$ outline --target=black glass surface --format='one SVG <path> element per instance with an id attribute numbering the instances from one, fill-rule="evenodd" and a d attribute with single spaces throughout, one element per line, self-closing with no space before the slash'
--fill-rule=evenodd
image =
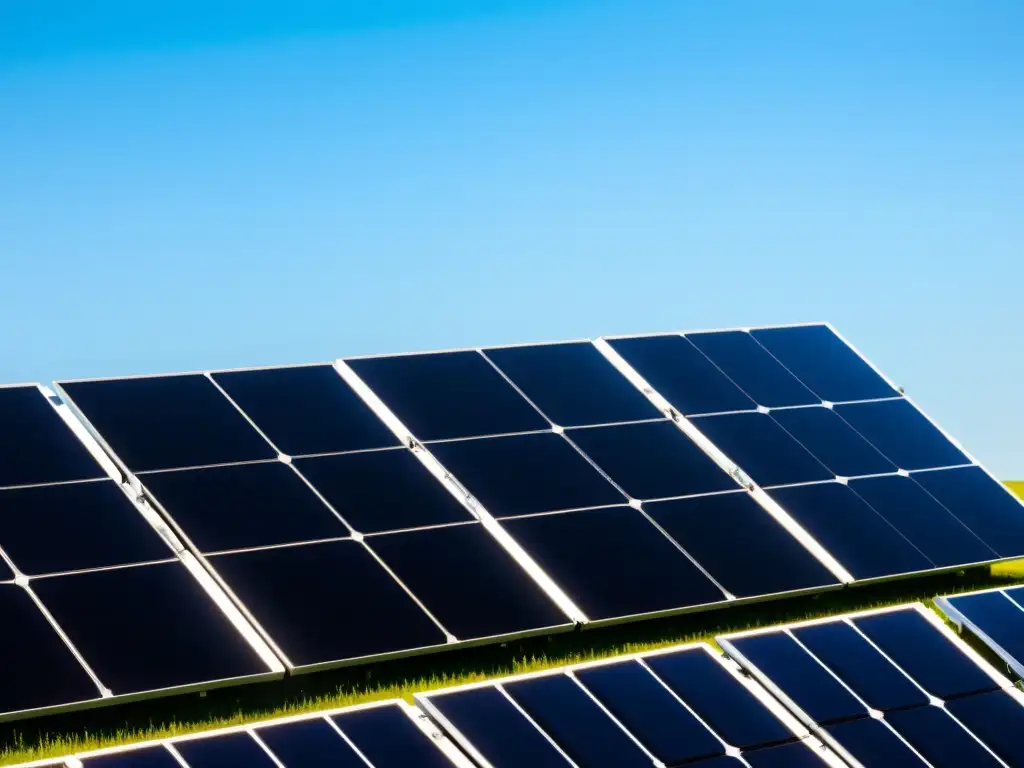
<path id="1" fill-rule="evenodd" d="M 332 719 L 375 768 L 407 768 L 412 765 L 421 768 L 451 768 L 451 763 L 425 733 L 420 730 L 398 706 L 393 705 L 373 708 L 336 715 Z"/>
<path id="2" fill-rule="evenodd" d="M 4 659 L 2 683 L 0 687 L 0 714 L 74 703 L 99 698 L 100 694 L 88 675 L 39 610 L 28 593 L 20 587 L 9 584 L 0 586 L 0 612 L 5 626 L 18 629 L 0 633 L 0 658 Z"/>
<path id="3" fill-rule="evenodd" d="M 644 510 L 721 584 L 736 597 L 746 597 L 819 587 L 838 583 L 835 577 L 745 491 L 686 499 L 645 503 Z"/>
<path id="4" fill-rule="evenodd" d="M 640 420 L 660 417 L 660 412 L 589 342 L 568 343 L 488 349 L 484 352 L 529 399 L 555 423 L 564 426 L 576 426 Z"/>
<path id="5" fill-rule="evenodd" d="M 548 429 L 549 424 L 493 367 L 482 355 L 474 351 L 454 352 L 354 359 L 345 361 L 419 440 L 432 440 Z"/>
<path id="6" fill-rule="evenodd" d="M 4 426 L 0 432 L 0 487 L 87 479 L 105 476 L 100 467 L 35 386 L 0 387 L 0 423 Z"/>
<path id="7" fill-rule="evenodd" d="M 802 743 L 786 744 L 745 753 L 743 757 L 751 768 L 820 768 L 824 762 L 811 748 Z"/>
<path id="8" fill-rule="evenodd" d="M 563 438 L 553 432 L 436 444 L 431 446 L 431 452 L 460 483 L 496 517 L 516 516 L 539 512 L 619 504 L 625 498 Z"/>
<path id="9" fill-rule="evenodd" d="M 965 464 L 970 464 L 970 459 L 952 443 L 919 411 L 909 402 L 903 399 L 864 403 L 856 403 L 836 406 L 834 411 L 847 422 L 891 461 L 899 467 L 908 471 Z"/>
<path id="10" fill-rule="evenodd" d="M 853 623 L 891 659 L 932 695 L 943 699 L 997 689 L 997 684 L 968 657 L 956 647 L 933 625 L 916 610 L 909 609 L 856 618 Z"/>
<path id="11" fill-rule="evenodd" d="M 889 724 L 935 768 L 952 768 L 998 766 L 1004 765 L 984 748 L 939 707 L 927 706 L 902 711 L 892 712 L 885 716 Z"/>
<path id="12" fill-rule="evenodd" d="M 766 708 L 718 662 L 700 647 L 675 653 L 649 656 L 645 660 L 648 666 L 678 695 L 728 744 L 743 749 L 785 742 L 797 737 Z"/>
<path id="13" fill-rule="evenodd" d="M 1002 557 L 1015 557 L 1024 556 L 1024 506 L 1003 486 L 977 467 L 918 473 L 913 476 L 915 480 L 981 538 Z"/>
<path id="14" fill-rule="evenodd" d="M 273 458 L 277 455 L 259 434 L 204 375 L 192 374 L 162 377 L 67 383 L 61 386 L 128 468 L 136 472 L 151 470 Z"/>
<path id="15" fill-rule="evenodd" d="M 809 407 L 773 411 L 770 416 L 823 464 L 837 475 L 847 477 L 895 472 L 897 468 L 832 410 L 824 407 Z"/>
<path id="16" fill-rule="evenodd" d="M 818 723 L 825 724 L 867 715 L 867 709 L 819 663 L 785 632 L 780 631 L 728 640 L 739 653 L 766 676 L 786 696 Z"/>
<path id="17" fill-rule="evenodd" d="M 256 547 L 348 536 L 349 531 L 344 524 L 316 495 L 289 466 L 277 461 L 263 463 L 236 465 L 151 474 L 142 477 L 144 485 L 199 550 L 205 552 Z"/>
<path id="18" fill-rule="evenodd" d="M 984 593 L 951 598 L 950 603 L 982 632 L 1014 658 L 1020 660 L 1024 660 L 1024 611 L 1013 601 L 1007 598 L 999 592 Z"/>
<path id="19" fill-rule="evenodd" d="M 210 558 L 212 565 L 294 665 L 302 666 L 443 644 L 446 637 L 413 600 L 360 543 L 345 539 L 341 541 L 215 556 Z"/>
<path id="20" fill-rule="evenodd" d="M 266 673 L 268 669 L 188 571 L 179 562 L 174 562 L 38 579 L 31 583 L 35 591 L 102 682 L 116 694 L 126 694 Z"/>
<path id="21" fill-rule="evenodd" d="M 687 338 L 744 391 L 749 396 L 759 404 L 768 407 L 780 407 L 821 403 L 820 399 L 797 379 L 748 333 L 740 331 L 696 333 L 687 334 Z"/>
<path id="22" fill-rule="evenodd" d="M 213 378 L 282 452 L 289 455 L 338 452 L 394 446 L 400 443 L 395 436 L 338 374 L 331 365 L 212 373 Z"/>
<path id="23" fill-rule="evenodd" d="M 880 516 L 847 486 L 835 482 L 812 485 L 774 489 L 770 494 L 789 514 L 819 542 L 858 580 L 931 569 L 935 566 L 901 534 Z"/>
<path id="24" fill-rule="evenodd" d="M 479 523 L 368 537 L 366 542 L 450 632 L 460 639 L 488 637 L 568 624 L 569 620 Z"/>
<path id="25" fill-rule="evenodd" d="M 910 478 L 892 475 L 851 480 L 848 486 L 897 529 L 937 566 L 948 566 L 978 563 L 997 559 L 998 555 L 962 523 Z"/>
<path id="26" fill-rule="evenodd" d="M 795 628 L 791 631 L 793 635 L 813 654 L 840 678 L 843 682 L 872 708 L 884 711 L 926 704 L 929 698 L 919 689 L 896 667 L 850 626 L 840 621 Z"/>
<path id="27" fill-rule="evenodd" d="M 367 768 L 365 762 L 325 719 L 317 718 L 261 728 L 255 732 L 286 768 Z"/>
<path id="28" fill-rule="evenodd" d="M 563 674 L 530 679 L 504 685 L 505 690 L 562 749 L 576 764 L 596 768 L 650 768 L 651 760 L 629 737 L 575 682 Z"/>
<path id="29" fill-rule="evenodd" d="M 172 558 L 173 554 L 113 480 L 4 490 L 0 492 L 0 546 L 24 574 L 35 575 Z"/>
<path id="30" fill-rule="evenodd" d="M 752 412 L 695 418 L 691 422 L 750 477 L 756 483 L 762 486 L 772 486 L 834 479 L 834 474 L 815 458 L 767 414 Z"/>
<path id="31" fill-rule="evenodd" d="M 824 324 L 798 327 L 757 329 L 750 334 L 804 384 L 825 400 L 835 402 L 895 397 L 899 394 L 862 358 Z"/>
<path id="32" fill-rule="evenodd" d="M 181 768 L 180 763 L 162 745 L 140 749 L 110 754 L 82 760 L 82 764 L 87 768 Z"/>
<path id="33" fill-rule="evenodd" d="M 567 430 L 566 435 L 634 499 L 650 499 L 697 494 L 736 489 L 737 483 L 670 421 Z"/>
<path id="34" fill-rule="evenodd" d="M 1006 597 L 1024 609 L 1024 587 L 1017 587 L 1003 590 Z"/>
<path id="35" fill-rule="evenodd" d="M 237 766 L 241 768 L 275 768 L 276 765 L 263 749 L 248 733 L 240 732 L 220 736 L 175 742 L 174 746 L 191 768 L 225 768 L 229 766 Z"/>
<path id="36" fill-rule="evenodd" d="M 14 579 L 14 574 L 3 560 L 0 560 L 0 582 L 9 581 Z"/>
<path id="37" fill-rule="evenodd" d="M 756 409 L 756 404 L 730 379 L 687 339 L 680 335 L 671 335 L 617 339 L 608 342 L 646 381 L 652 388 L 663 396 L 683 415 L 748 410 Z"/>
<path id="38" fill-rule="evenodd" d="M 725 754 L 725 746 L 654 677 L 638 662 L 629 661 L 621 663 L 577 670 L 575 676 L 650 753 L 667 766 Z"/>
<path id="39" fill-rule="evenodd" d="M 1008 693 L 999 691 L 947 701 L 946 709 L 1009 765 L 1016 766 L 1024 765 L 1024 739 L 1020 738 L 1024 730 L 1024 707 Z"/>
<path id="40" fill-rule="evenodd" d="M 310 458 L 296 460 L 294 464 L 343 518 L 359 532 L 368 533 L 466 521 L 473 518 L 462 505 L 420 462 L 410 451 L 403 449 Z"/>
<path id="41" fill-rule="evenodd" d="M 592 620 L 614 618 L 719 602 L 726 599 L 720 590 L 638 511 L 629 507 L 602 509 L 506 520 L 501 524 L 525 550 Z"/>
<path id="42" fill-rule="evenodd" d="M 741 768 L 741 766 L 745 768 L 746 764 L 742 762 L 739 758 L 728 756 L 723 756 L 700 761 L 694 765 L 704 768 Z"/>
<path id="43" fill-rule="evenodd" d="M 928 765 L 919 757 L 892 731 L 880 719 L 864 718 L 859 720 L 828 726 L 824 730 L 831 736 L 856 760 L 864 766 L 883 766 L 887 768 L 918 768 Z"/>
<path id="44" fill-rule="evenodd" d="M 569 764 L 542 733 L 530 723 L 500 691 L 493 687 L 483 687 L 445 695 L 431 697 L 430 701 L 453 726 L 457 729 L 494 768 L 564 768 Z"/>

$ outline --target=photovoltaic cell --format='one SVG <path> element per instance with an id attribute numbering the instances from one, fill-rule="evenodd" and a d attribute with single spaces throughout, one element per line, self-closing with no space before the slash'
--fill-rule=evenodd
<path id="1" fill-rule="evenodd" d="M 350 531 L 289 466 L 277 461 L 263 463 L 231 465 L 144 475 L 144 485 L 199 550 L 206 553 L 227 550 L 257 547 L 348 536 Z"/>
<path id="2" fill-rule="evenodd" d="M 516 516 L 548 511 L 609 505 L 623 503 L 624 497 L 567 442 L 560 435 L 546 433 L 433 444 L 430 448 L 434 456 L 496 517 Z"/>
<path id="3" fill-rule="evenodd" d="M 628 506 L 505 520 L 503 525 L 513 537 L 567 593 L 592 621 L 676 609 L 724 601 L 724 594 L 638 511 Z"/>
<path id="4" fill-rule="evenodd" d="M 213 735 L 209 737 L 175 742 L 175 750 L 183 757 L 190 768 L 223 768 L 227 766 L 240 766 L 246 768 L 276 768 L 276 764 L 266 752 L 247 732 L 237 732 L 225 735 Z"/>
<path id="5" fill-rule="evenodd" d="M 736 489 L 737 483 L 670 421 L 643 423 L 567 430 L 566 435 L 634 499 L 651 499 L 697 494 Z"/>
<path id="6" fill-rule="evenodd" d="M 888 768 L 914 768 L 928 765 L 905 742 L 880 720 L 867 718 L 828 726 L 824 730 L 856 760 L 864 766 L 884 766 Z"/>
<path id="7" fill-rule="evenodd" d="M 1024 668 L 1024 611 L 1011 595 L 1019 594 L 1018 590 L 1009 589 L 982 592 L 943 598 L 937 601 L 941 609 L 959 623 L 966 625 L 1015 669 Z"/>
<path id="8" fill-rule="evenodd" d="M 826 401 L 837 402 L 898 397 L 898 393 L 866 362 L 826 325 L 810 325 L 780 328 L 755 329 L 750 334 L 805 385 Z"/>
<path id="9" fill-rule="evenodd" d="M 933 766 L 947 766 L 954 768 L 961 766 L 1001 766 L 1000 762 L 941 708 L 934 706 L 926 706 L 890 713 L 886 719 L 891 726 Z"/>
<path id="10" fill-rule="evenodd" d="M 685 336 L 748 395 L 760 405 L 771 408 L 789 406 L 819 404 L 821 400 L 797 379 L 748 333 L 743 331 L 730 331 L 726 332 L 690 333 Z"/>
<path id="11" fill-rule="evenodd" d="M 285 766 L 298 768 L 328 766 L 339 768 L 366 768 L 365 762 L 326 720 L 319 718 L 263 727 L 256 731 L 259 737 Z"/>
<path id="12" fill-rule="evenodd" d="M 330 365 L 308 366 L 213 373 L 212 377 L 281 451 L 289 455 L 340 452 L 395 446 L 399 444 L 397 439 Z"/>
<path id="13" fill-rule="evenodd" d="M 821 587 L 838 583 L 835 577 L 746 492 L 736 492 L 644 504 L 644 510 L 721 584 L 736 597 L 745 597 Z"/>
<path id="14" fill-rule="evenodd" d="M 98 464 L 94 461 L 83 444 L 79 442 L 35 386 L 0 387 L 0 424 L 4 425 L 0 433 L 0 487 L 91 479 L 105 476 Z"/>
<path id="15" fill-rule="evenodd" d="M 383 569 L 364 547 L 351 540 L 260 550 L 210 557 L 211 561 L 228 585 L 295 666 L 306 666 L 444 644 L 446 637 L 398 583 Z M 324 606 L 344 606 L 344 610 L 328 609 Z"/>
<path id="16" fill-rule="evenodd" d="M 0 560 L 0 582 L 9 581 L 14 579 L 15 575 L 10 569 L 4 561 Z"/>
<path id="17" fill-rule="evenodd" d="M 92 482 L 40 486 L 0 491 L 0 546 L 23 574 L 34 575 L 104 567 L 171 558 L 172 552 L 139 513 L 118 485 L 110 479 Z"/>
<path id="18" fill-rule="evenodd" d="M 692 423 L 733 461 L 741 467 L 754 482 L 762 486 L 774 486 L 834 479 L 835 475 L 785 431 L 770 415 L 752 412 L 693 418 Z"/>
<path id="19" fill-rule="evenodd" d="M 411 451 L 401 449 L 299 459 L 293 463 L 355 531 L 371 533 L 468 521 L 473 519 L 463 505 L 439 482 L 426 469 Z"/>
<path id="20" fill-rule="evenodd" d="M 274 458 L 276 454 L 259 434 L 204 375 L 197 374 L 160 377 L 63 383 L 62 388 L 130 470 L 134 472 Z"/>
<path id="21" fill-rule="evenodd" d="M 499 367 L 522 392 L 555 423 L 566 427 L 642 420 L 660 417 L 660 412 L 610 364 L 590 342 L 510 347 L 485 350 L 484 354 Z"/>
<path id="22" fill-rule="evenodd" d="M 369 546 L 416 595 L 450 632 L 460 639 L 480 638 L 530 631 L 567 624 L 567 619 L 545 595 L 541 589 L 478 522 L 477 523 L 374 536 L 367 539 Z"/>
<path id="23" fill-rule="evenodd" d="M 657 391 L 685 416 L 733 411 L 754 410 L 758 405 L 687 339 L 680 335 L 673 335 L 610 339 L 608 344 Z"/>
<path id="24" fill-rule="evenodd" d="M 1004 691 L 999 691 L 946 701 L 946 709 L 1009 765 L 1024 765 L 1024 741 L 1019 737 L 1024 731 L 1024 708 L 1016 698 Z"/>
<path id="25" fill-rule="evenodd" d="M 423 441 L 530 431 L 548 429 L 549 423 L 476 351 L 455 352 L 352 359 L 344 361 L 381 399 L 417 438 Z"/>
<path id="26" fill-rule="evenodd" d="M 743 759 L 753 768 L 813 768 L 822 766 L 822 761 L 811 749 L 802 742 L 794 744 L 786 744 L 752 751 L 745 754 Z"/>
<path id="27" fill-rule="evenodd" d="M 181 768 L 180 764 L 171 753 L 162 746 L 154 746 L 85 759 L 81 762 L 87 768 Z"/>
<path id="28" fill-rule="evenodd" d="M 410 719 L 402 710 L 394 706 L 372 708 L 336 715 L 331 718 L 374 768 L 406 768 L 413 765 L 419 768 L 449 768 L 451 763 L 431 740 Z"/>
<path id="29" fill-rule="evenodd" d="M 943 435 L 921 412 L 909 402 L 903 399 L 836 405 L 834 411 L 899 468 L 909 471 L 958 465 L 971 464 L 970 459 Z"/>
<path id="30" fill-rule="evenodd" d="M 862 437 L 832 410 L 824 407 L 809 407 L 777 410 L 771 413 L 771 418 L 777 422 L 809 452 L 836 475 L 846 477 L 896 472 L 898 468 Z"/>

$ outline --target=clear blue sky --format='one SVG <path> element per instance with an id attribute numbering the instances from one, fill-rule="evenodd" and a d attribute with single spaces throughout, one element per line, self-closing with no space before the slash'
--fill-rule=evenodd
<path id="1" fill-rule="evenodd" d="M 713 0 L 364 2 L 176 0 L 160 12 L 133 0 L 7 0 L 0 5 L 0 382 L 301 362 L 349 355 L 666 330 L 830 319 L 978 456 L 1004 477 L 1024 477 L 1024 44 L 1024 2 L 866 1 L 847 3 Z"/>

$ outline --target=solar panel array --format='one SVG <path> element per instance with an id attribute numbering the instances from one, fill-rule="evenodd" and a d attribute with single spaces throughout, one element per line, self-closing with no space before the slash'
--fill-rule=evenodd
<path id="1" fill-rule="evenodd" d="M 689 646 L 416 695 L 417 703 L 483 768 L 554 768 L 559 767 L 618 768 L 692 765 L 704 768 L 776 768 L 843 764 L 758 687 L 745 678 L 706 645 Z"/>
<path id="2" fill-rule="evenodd" d="M 775 695 L 810 729 L 854 766 L 1024 766 L 1024 696 L 951 632 L 937 616 L 916 604 L 716 638 L 723 649 Z"/>
<path id="3" fill-rule="evenodd" d="M 1003 589 L 994 589 L 960 595 L 936 598 L 936 605 L 958 626 L 969 631 L 992 649 L 1018 677 L 1024 677 L 1024 587 L 1011 587 Z"/>
<path id="4" fill-rule="evenodd" d="M 81 428 L 51 394 L 36 386 L 0 387 L 0 583 L 0 658 L 0 720 L 176 690 L 211 687 L 225 682 L 280 677 L 284 670 L 268 650 L 239 631 L 244 622 L 189 554 L 179 557 L 130 497 L 115 470 L 97 449 L 94 454 L 73 430 Z"/>

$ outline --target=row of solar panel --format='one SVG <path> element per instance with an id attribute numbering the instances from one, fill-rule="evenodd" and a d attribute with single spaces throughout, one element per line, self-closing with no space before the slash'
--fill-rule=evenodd
<path id="1" fill-rule="evenodd" d="M 1024 696 L 920 603 L 717 637 L 725 657 L 701 643 L 415 695 L 420 711 L 397 702 L 237 728 L 161 743 L 80 755 L 66 763 L 87 768 L 144 768 L 164 766 L 274 765 L 295 768 L 317 765 L 432 766 L 455 765 L 503 768 L 678 766 L 776 768 L 823 766 L 1024 766 Z M 981 604 L 991 592 L 952 598 L 953 602 Z"/>
<path id="2" fill-rule="evenodd" d="M 31 387 L 0 390 L 0 612 L 32 631 L 2 641 L 4 655 L 26 661 L 0 695 L 0 715 L 252 677 L 302 671 L 474 642 L 546 633 L 806 590 L 1024 555 L 1024 509 L 825 325 L 792 328 L 664 336 L 349 360 L 337 364 L 61 384 L 63 393 L 92 431 L 79 437 L 103 445 L 89 452 L 67 429 L 81 425 Z"/>

